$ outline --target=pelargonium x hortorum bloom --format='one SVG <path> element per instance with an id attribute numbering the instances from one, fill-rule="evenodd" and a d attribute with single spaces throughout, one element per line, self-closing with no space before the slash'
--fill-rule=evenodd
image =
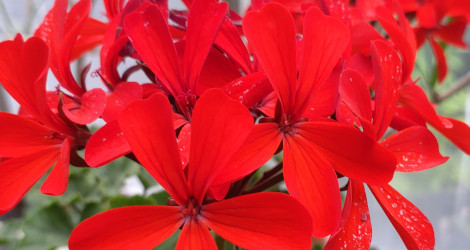
<path id="1" fill-rule="evenodd" d="M 340 224 L 341 208 L 341 199 L 335 170 L 344 175 L 375 185 L 387 183 L 392 178 L 396 163 L 395 157 L 374 141 L 355 128 L 330 121 L 310 121 L 302 116 L 311 102 L 310 97 L 324 82 L 338 61 L 349 41 L 348 30 L 339 20 L 326 16 L 316 8 L 310 8 L 306 13 L 304 20 L 303 45 L 303 54 L 299 71 L 296 65 L 296 49 L 294 20 L 286 8 L 276 3 L 269 3 L 259 12 L 250 12 L 243 21 L 243 27 L 249 43 L 253 48 L 261 64 L 279 97 L 282 112 L 270 122 L 264 123 L 265 134 L 271 136 L 268 145 L 275 148 L 283 141 L 284 169 L 284 178 L 290 194 L 298 199 L 309 209 L 314 223 L 313 236 L 323 237 L 335 231 Z M 330 91 L 337 91 L 333 86 Z M 322 116 L 317 119 L 326 120 Z"/>
<path id="2" fill-rule="evenodd" d="M 348 69 L 342 72 L 339 91 L 341 97 L 338 105 L 337 116 L 338 121 L 350 124 L 355 123 L 363 128 L 364 132 L 373 139 L 378 140 L 383 137 L 385 130 L 390 124 L 396 109 L 402 81 L 401 61 L 396 51 L 388 42 L 379 40 L 371 42 L 372 62 L 374 67 L 375 83 L 375 100 L 372 104 L 369 89 L 359 72 Z M 407 247 L 413 249 L 430 248 L 434 247 L 434 236 L 432 226 L 429 221 L 421 211 L 389 185 L 368 186 L 400 235 Z M 396 171 L 407 172 L 419 171 L 437 166 L 445 162 L 449 158 L 440 156 L 437 140 L 427 128 L 420 126 L 413 126 L 402 130 L 384 139 L 381 143 L 385 148 L 396 155 L 398 163 Z M 349 179 L 348 192 L 343 211 L 341 227 L 330 238 L 325 248 L 332 249 L 347 246 L 354 248 L 366 249 L 370 247 L 372 227 L 370 222 L 367 218 L 368 212 L 368 204 L 363 184 L 359 180 Z"/>
<path id="3" fill-rule="evenodd" d="M 0 81 L 2 85 L 15 99 L 21 106 L 20 115 L 14 115 L 0 111 L 0 158 L 2 158 L 0 165 L 0 215 L 4 214 L 18 204 L 26 193 L 50 168 L 55 163 L 54 167 L 41 188 L 42 193 L 50 195 L 60 195 L 65 192 L 67 185 L 70 160 L 74 161 L 76 157 L 71 157 L 71 152 L 75 152 L 77 146 L 83 146 L 90 135 L 88 130 L 73 124 L 65 119 L 63 113 L 57 112 L 59 104 L 55 101 L 50 101 L 46 89 L 46 83 L 49 55 L 49 49 L 43 41 L 34 37 L 25 42 L 19 34 L 13 41 L 0 42 Z"/>
<path id="4" fill-rule="evenodd" d="M 219 90 L 208 90 L 197 102 L 193 112 L 190 159 L 187 168 L 183 169 L 174 131 L 171 108 L 168 100 L 164 95 L 156 94 L 147 100 L 137 101 L 129 106 L 120 116 L 119 123 L 137 158 L 149 172 L 168 192 L 174 200 L 173 206 L 135 206 L 113 209 L 87 219 L 74 229 L 69 240 L 70 249 L 113 249 L 121 247 L 128 249 L 149 249 L 159 244 L 181 227 L 182 229 L 176 249 L 218 249 L 210 233 L 209 228 L 224 238 L 244 248 L 255 249 L 285 249 L 296 248 L 309 249 L 311 245 L 310 237 L 312 228 L 309 213 L 297 200 L 285 194 L 279 193 L 262 193 L 245 195 L 225 200 L 217 201 L 207 198 L 206 194 L 218 174 L 226 174 L 225 169 L 230 163 L 231 157 L 241 145 L 249 134 L 254 122 L 247 109 L 241 104 L 228 98 Z"/>
<path id="5" fill-rule="evenodd" d="M 168 14 L 156 4 L 148 1 L 127 16 L 124 23 L 125 31 L 128 37 L 141 59 L 155 75 L 156 79 L 163 85 L 162 89 L 175 99 L 177 112 L 174 113 L 175 129 L 182 126 L 182 131 L 179 135 L 179 143 L 182 150 L 182 160 L 186 165 L 189 151 L 189 137 L 191 130 L 191 121 L 192 111 L 198 96 L 202 94 L 207 87 L 203 84 L 212 84 L 216 86 L 215 82 L 205 83 L 198 80 L 211 47 L 220 26 L 228 12 L 228 4 L 223 2 L 198 0 L 194 2 L 189 10 L 186 35 L 184 42 L 174 43 L 168 24 Z M 98 149 L 103 146 L 102 139 L 111 140 L 116 131 L 111 129 L 107 132 L 103 131 L 90 139 L 91 144 L 86 148 L 85 159 L 93 166 L 97 166 L 130 152 L 130 147 L 115 147 L 105 151 Z M 125 140 L 120 143 L 126 144 Z"/>

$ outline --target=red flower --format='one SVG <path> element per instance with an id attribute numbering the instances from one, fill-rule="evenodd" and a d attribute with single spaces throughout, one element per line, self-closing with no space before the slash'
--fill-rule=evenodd
<path id="1" fill-rule="evenodd" d="M 466 45 L 463 40 L 463 36 L 468 22 L 467 18 L 470 14 L 470 1 L 466 0 L 461 0 L 457 1 L 454 0 L 450 1 L 428 1 L 417 9 L 417 13 L 418 26 L 414 29 L 416 36 L 418 48 L 422 46 L 425 40 L 428 40 L 435 55 L 437 64 L 437 71 L 438 81 L 442 82 L 446 76 L 448 69 L 445 56 L 444 51 L 438 41 L 439 40 L 452 45 L 465 49 Z M 445 24 L 446 17 L 451 20 Z"/>
<path id="2" fill-rule="evenodd" d="M 70 125 L 63 121 L 58 113 L 53 113 L 47 102 L 46 84 L 49 50 L 43 41 L 34 37 L 24 42 L 21 36 L 17 36 L 14 41 L 8 41 L 0 43 L 0 53 L 4 56 L 0 57 L 0 81 L 5 88 L 18 102 L 23 110 L 23 116 L 0 112 L 0 158 L 8 158 L 0 162 L 0 215 L 6 213 L 15 206 L 32 186 L 36 182 L 43 176 L 55 162 L 55 166 L 41 188 L 41 192 L 51 195 L 59 195 L 65 192 L 67 186 L 70 155 L 70 151 L 78 145 L 83 146 L 85 140 L 89 135 L 87 131 Z"/>
<path id="3" fill-rule="evenodd" d="M 106 95 L 104 91 L 97 88 L 88 91 L 84 79 L 79 84 L 74 78 L 70 69 L 70 62 L 78 57 L 101 41 L 104 30 L 104 26 L 101 22 L 88 18 L 89 13 L 91 9 L 91 2 L 88 0 L 82 0 L 76 3 L 67 14 L 67 10 L 68 0 L 56 0 L 54 5 L 45 18 L 42 24 L 35 32 L 35 36 L 42 38 L 51 49 L 51 54 L 49 66 L 62 87 L 71 93 L 70 97 L 64 93 L 64 103 L 62 110 L 69 120 L 78 124 L 88 124 L 100 117 L 104 110 L 106 103 Z"/>
<path id="4" fill-rule="evenodd" d="M 253 137 L 258 138 L 275 151 L 282 139 L 284 151 L 284 177 L 289 193 L 300 200 L 310 211 L 314 224 L 313 236 L 322 237 L 333 232 L 339 225 L 341 209 L 341 199 L 335 170 L 344 175 L 360 179 L 368 183 L 379 184 L 387 183 L 391 179 L 396 165 L 395 157 L 358 130 L 351 127 L 333 122 L 322 122 L 306 121 L 302 116 L 311 103 L 311 95 L 318 89 L 323 87 L 323 91 L 335 91 L 335 88 L 326 88 L 322 85 L 338 61 L 349 41 L 349 30 L 338 20 L 324 15 L 317 8 L 312 8 L 307 11 L 304 20 L 303 45 L 303 55 L 299 72 L 296 65 L 295 29 L 292 17 L 286 8 L 276 3 L 269 3 L 259 12 L 251 12 L 244 18 L 243 27 L 246 35 L 279 98 L 282 111 L 274 122 L 261 124 L 263 132 Z"/>
<path id="5" fill-rule="evenodd" d="M 196 105 L 193 112 L 190 159 L 186 177 L 181 164 L 181 160 L 175 137 L 172 119 L 171 107 L 166 97 L 157 94 L 146 100 L 138 101 L 132 104 L 122 113 L 119 122 L 137 158 L 149 172 L 168 192 L 174 200 L 176 206 L 136 206 L 113 209 L 85 220 L 71 234 L 69 242 L 70 249 L 111 249 L 119 247 L 142 249 L 151 248 L 162 242 L 182 226 L 182 230 L 176 248 L 181 249 L 199 248 L 204 249 L 217 249 L 208 227 L 224 238 L 244 248 L 257 249 L 270 249 L 309 248 L 311 244 L 310 239 L 311 225 L 308 212 L 294 199 L 284 194 L 276 193 L 266 193 L 246 195 L 226 200 L 213 202 L 205 196 L 217 175 L 225 175 L 235 150 L 240 147 L 252 128 L 253 121 L 251 116 L 244 106 L 228 98 L 219 90 L 210 90 L 201 96 Z"/>
<path id="6" fill-rule="evenodd" d="M 388 127 L 395 113 L 400 93 L 402 79 L 401 62 L 396 50 L 385 41 L 379 40 L 372 42 L 371 48 L 375 79 L 375 111 L 373 117 L 372 112 L 369 89 L 360 74 L 352 70 L 345 70 L 342 74 L 340 89 L 341 98 L 337 114 L 338 120 L 348 123 L 355 123 L 363 127 L 364 132 L 376 140 L 380 140 Z M 408 248 L 418 249 L 434 247 L 434 235 L 432 226 L 423 213 L 389 185 L 369 185 L 371 190 Z M 440 155 L 437 141 L 431 132 L 422 126 L 413 126 L 402 130 L 384 139 L 381 144 L 396 156 L 398 163 L 396 171 L 409 172 L 419 171 L 437 166 L 445 162 L 448 158 Z M 350 178 L 348 188 L 348 192 L 343 211 L 341 225 L 337 232 L 333 234 L 326 245 L 326 249 L 336 249 L 342 247 L 365 249 L 369 248 L 372 236 L 372 232 L 366 195 L 363 184 L 359 181 Z"/>

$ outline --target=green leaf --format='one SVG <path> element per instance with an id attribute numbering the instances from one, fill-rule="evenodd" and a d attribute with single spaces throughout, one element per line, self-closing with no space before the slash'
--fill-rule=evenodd
<path id="1" fill-rule="evenodd" d="M 68 238 L 74 226 L 71 219 L 70 215 L 65 206 L 61 206 L 57 201 L 43 208 L 26 218 L 22 226 L 22 229 L 24 233 L 24 238 L 19 243 L 17 249 L 35 250 L 39 248 L 42 249 L 52 249 L 58 247 L 67 245 Z"/>
<path id="2" fill-rule="evenodd" d="M 157 205 L 157 201 L 152 197 L 147 197 L 136 195 L 137 196 L 128 197 L 121 195 L 115 197 L 110 200 L 110 207 L 113 208 L 128 206 L 137 205 Z"/>

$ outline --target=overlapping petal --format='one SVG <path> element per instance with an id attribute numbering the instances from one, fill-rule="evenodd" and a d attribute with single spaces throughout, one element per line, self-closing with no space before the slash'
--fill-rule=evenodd
<path id="1" fill-rule="evenodd" d="M 177 145 L 175 132 L 174 132 L 171 107 L 166 97 L 160 94 L 156 94 L 145 100 L 138 100 L 128 106 L 121 114 L 118 120 L 119 125 L 138 160 L 146 169 L 165 189 L 175 200 L 179 205 L 185 205 L 187 199 L 191 196 L 189 188 L 181 166 L 179 151 Z"/>
<path id="2" fill-rule="evenodd" d="M 292 85 L 295 84 L 297 76 L 296 72 L 295 37 L 295 28 L 292 16 L 286 8 L 279 4 L 275 3 L 269 3 L 264 6 L 260 12 L 249 12 L 243 20 L 243 30 L 250 44 L 253 48 L 274 89 L 279 96 L 284 112 L 288 113 L 295 102 L 295 90 L 292 89 Z"/>
<path id="3" fill-rule="evenodd" d="M 279 193 L 257 193 L 255 194 L 245 195 L 206 205 L 201 209 L 201 214 L 206 220 L 207 225 L 218 234 L 224 238 L 243 248 L 250 249 L 306 249 L 311 247 L 310 233 L 312 229 L 312 224 L 307 210 L 298 202 L 293 198 L 285 194 Z"/>
<path id="4" fill-rule="evenodd" d="M 118 158 L 131 152 L 131 148 L 124 135 L 119 125 L 118 121 L 114 121 L 105 125 L 95 132 L 90 138 L 87 143 L 85 150 L 85 160 L 89 166 L 94 167 L 99 167 L 104 165 Z"/>
<path id="5" fill-rule="evenodd" d="M 395 156 L 380 145 L 357 129 L 341 124 L 329 122 L 305 122 L 296 124 L 293 128 L 297 131 L 297 135 L 305 140 L 310 141 L 313 148 L 326 159 L 330 162 L 335 169 L 342 174 L 351 178 L 370 184 L 387 184 L 392 178 L 397 162 Z"/>
<path id="6" fill-rule="evenodd" d="M 304 19 L 303 44 L 303 49 L 302 60 L 300 66 L 298 83 L 290 86 L 291 90 L 296 91 L 295 96 L 295 102 L 293 110 L 300 114 L 306 109 L 311 95 L 326 80 L 342 55 L 346 47 L 350 42 L 350 34 L 348 29 L 342 22 L 335 18 L 324 15 L 318 8 L 310 8 L 307 12 Z M 338 89 L 331 87 L 336 94 Z"/>
<path id="7" fill-rule="evenodd" d="M 377 131 L 377 138 L 381 138 L 384 134 L 393 118 L 400 94 L 400 88 L 402 81 L 402 63 L 396 51 L 389 43 L 379 40 L 371 43 L 371 55 L 373 64 L 375 79 L 375 108 L 373 124 Z"/>
<path id="8" fill-rule="evenodd" d="M 218 250 L 217 246 L 206 224 L 202 221 L 195 221 L 191 219 L 186 222 L 183 227 L 176 246 L 175 248 L 176 250 L 195 249 L 193 248 L 212 250 Z"/>
<path id="9" fill-rule="evenodd" d="M 275 152 L 282 140 L 282 134 L 277 124 L 273 123 L 262 123 L 254 126 L 251 132 L 236 153 L 232 157 L 229 163 L 221 172 L 214 181 L 214 184 L 220 184 L 229 182 L 240 179 L 256 170 L 269 160 Z"/>
<path id="10" fill-rule="evenodd" d="M 124 23 L 125 30 L 138 53 L 156 76 L 171 93 L 175 96 L 183 90 L 183 82 L 182 78 L 183 72 L 173 41 L 168 28 L 168 24 L 161 11 L 157 5 L 146 5 L 135 12 L 127 16 Z"/>
<path id="11" fill-rule="evenodd" d="M 285 182 L 290 195 L 298 199 L 309 211 L 312 218 L 313 226 L 313 230 L 312 235 L 318 238 L 324 237 L 334 232 L 338 227 L 340 223 L 341 209 L 341 200 L 336 173 L 328 161 L 314 146 L 311 141 L 302 136 L 297 134 L 285 136 L 283 142 L 283 162 L 284 160 L 283 170 Z"/>
<path id="12" fill-rule="evenodd" d="M 191 151 L 189 161 L 189 169 L 188 180 L 192 189 L 195 199 L 201 204 L 205 194 L 212 183 L 217 176 L 227 165 L 236 151 L 242 144 L 251 131 L 253 124 L 253 118 L 245 106 L 227 97 L 221 90 L 213 89 L 205 92 L 198 101 L 193 111 L 193 119 L 191 125 Z"/>
<path id="13" fill-rule="evenodd" d="M 217 33 L 228 12 L 228 4 L 224 2 L 212 1 L 195 1 L 191 7 L 188 16 L 186 38 L 183 63 L 184 79 L 186 89 L 194 90 L 206 58 L 211 48 Z"/>
<path id="14" fill-rule="evenodd" d="M 350 178 L 348 186 L 348 190 L 343 211 L 341 225 L 338 231 L 333 234 L 328 241 L 324 249 L 369 249 L 372 238 L 372 230 L 367 199 L 365 191 L 364 184 Z"/>
<path id="15" fill-rule="evenodd" d="M 119 248 L 130 249 L 151 249 L 170 237 L 183 223 L 181 208 L 168 206 L 130 206 L 110 210 L 94 216 L 82 222 L 73 230 L 69 239 L 69 247 L 72 250 L 89 249 L 115 249 Z"/>
<path id="16" fill-rule="evenodd" d="M 63 142 L 61 146 L 60 156 L 55 165 L 52 169 L 47 178 L 41 187 L 40 191 L 45 194 L 50 195 L 61 195 L 66 191 L 68 184 L 70 158 L 70 154 L 71 148 L 73 142 L 71 138 L 67 137 Z"/>
<path id="17" fill-rule="evenodd" d="M 48 170 L 58 159 L 61 152 L 60 146 L 52 146 L 44 150 L 26 155 L 22 157 L 8 159 L 0 162 L 0 190 L 3 190 L 0 193 L 0 215 L 3 215 L 17 205 L 25 194 Z"/>
<path id="18" fill-rule="evenodd" d="M 45 150 L 50 147 L 59 145 L 63 142 L 59 138 L 55 138 L 54 135 L 55 131 L 31 119 L 20 116 L 2 112 L 0 112 L 0 139 L 0 157 L 16 157 Z"/>
<path id="19" fill-rule="evenodd" d="M 440 165 L 447 161 L 449 157 L 444 157 L 440 154 L 437 140 L 434 136 L 426 127 L 418 126 L 413 126 L 398 132 L 388 137 L 381 142 L 382 145 L 390 151 L 395 154 L 398 163 L 396 171 L 405 172 L 411 172 L 420 171 Z"/>
<path id="20" fill-rule="evenodd" d="M 399 234 L 408 249 L 433 249 L 435 244 L 434 232 L 431 224 L 424 214 L 414 205 L 389 185 L 379 186 L 369 186 L 372 192 L 389 219 Z"/>

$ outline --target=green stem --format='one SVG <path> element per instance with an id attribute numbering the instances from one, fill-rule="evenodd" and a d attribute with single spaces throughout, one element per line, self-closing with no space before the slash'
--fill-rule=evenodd
<path id="1" fill-rule="evenodd" d="M 244 194 L 248 194 L 252 193 L 261 192 L 279 183 L 284 180 L 283 173 L 281 172 L 270 178 L 262 182 L 259 182 L 250 189 L 242 193 Z"/>
<path id="2" fill-rule="evenodd" d="M 217 249 L 222 250 L 226 249 L 225 248 L 225 239 L 223 239 L 220 235 L 216 234 L 215 240 L 217 247 Z"/>

